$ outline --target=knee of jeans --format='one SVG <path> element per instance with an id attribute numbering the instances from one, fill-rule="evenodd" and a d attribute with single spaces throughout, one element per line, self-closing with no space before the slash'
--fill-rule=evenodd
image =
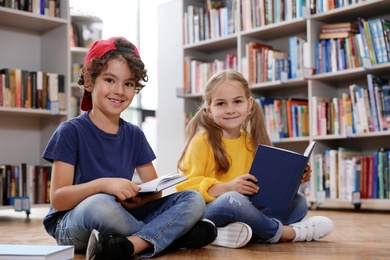
<path id="1" fill-rule="evenodd" d="M 233 191 L 229 192 L 228 192 L 218 197 L 215 204 L 216 204 L 220 205 L 218 206 L 222 208 L 228 207 L 226 208 L 231 208 L 240 207 L 238 208 L 245 207 L 249 202 L 248 197 L 237 192 Z"/>
<path id="2" fill-rule="evenodd" d="M 83 209 L 83 211 L 88 212 L 93 212 L 94 215 L 98 216 L 102 216 L 107 215 L 107 218 L 108 217 L 112 216 L 112 212 L 117 212 L 119 206 L 120 206 L 119 202 L 116 202 L 114 197 L 112 195 L 104 194 L 96 194 L 87 198 L 79 204 Z"/>
<path id="3" fill-rule="evenodd" d="M 199 213 L 199 215 L 203 215 L 204 212 L 206 207 L 206 204 L 201 194 L 197 191 L 191 190 L 181 192 L 188 198 L 189 204 L 190 206 L 191 204 L 191 209 L 193 213 L 194 214 Z"/>

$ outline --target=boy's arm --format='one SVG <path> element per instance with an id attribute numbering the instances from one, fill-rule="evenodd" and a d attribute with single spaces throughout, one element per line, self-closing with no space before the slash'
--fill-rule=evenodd
<path id="1" fill-rule="evenodd" d="M 137 185 L 129 180 L 124 178 L 100 178 L 81 184 L 73 184 L 74 174 L 74 166 L 70 164 L 56 160 L 53 163 L 51 179 L 50 196 L 50 202 L 55 209 L 59 211 L 68 210 L 73 208 L 83 200 L 92 195 L 99 193 L 104 193 L 112 195 L 122 201 L 136 196 L 141 188 Z"/>
<path id="2" fill-rule="evenodd" d="M 144 183 L 152 180 L 157 178 L 158 176 L 152 162 L 149 163 L 138 167 L 136 167 L 136 170 L 142 183 Z M 142 204 L 155 200 L 162 197 L 162 192 L 158 192 L 160 193 L 153 194 L 149 194 L 146 196 L 141 196 Z"/>

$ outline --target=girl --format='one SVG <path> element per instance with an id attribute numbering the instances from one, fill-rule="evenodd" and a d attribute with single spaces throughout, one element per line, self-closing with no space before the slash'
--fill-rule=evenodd
<path id="1" fill-rule="evenodd" d="M 291 241 L 295 242 L 317 240 L 326 236 L 333 230 L 333 224 L 330 219 L 323 217 L 312 217 L 301 221 L 306 215 L 308 210 L 306 198 L 302 195 L 297 193 L 289 209 L 285 211 L 278 211 L 267 208 L 257 208 L 251 204 L 248 196 L 261 191 L 255 183 L 259 181 L 252 174 L 248 173 L 255 154 L 255 150 L 259 144 L 271 145 L 271 141 L 267 135 L 262 108 L 250 95 L 250 90 L 247 82 L 241 74 L 233 70 L 226 70 L 215 74 L 208 80 L 204 93 L 204 101 L 203 105 L 187 125 L 187 142 L 178 163 L 178 167 L 189 179 L 175 186 L 178 191 L 189 190 L 196 190 L 201 193 L 206 203 L 205 218 L 213 221 L 218 228 L 218 238 L 211 244 L 235 248 L 242 247 L 252 239 L 268 243 Z M 308 165 L 302 179 L 302 183 L 310 180 L 311 167 Z"/>
<path id="2" fill-rule="evenodd" d="M 43 158 L 53 163 L 50 194 L 52 207 L 43 221 L 47 232 L 55 238 L 60 245 L 74 245 L 76 252 L 86 252 L 86 259 L 128 259 L 137 253 L 144 257 L 152 257 L 166 248 L 173 242 L 174 247 L 199 248 L 212 242 L 216 236 L 216 227 L 206 221 L 198 221 L 203 217 L 205 206 L 204 201 L 198 192 L 193 191 L 174 194 L 161 198 L 161 193 L 142 196 L 137 196 L 141 188 L 131 181 L 135 169 L 143 183 L 158 177 L 152 162 L 155 156 L 142 131 L 137 127 L 120 118 L 121 113 L 129 106 L 135 95 L 143 88 L 147 78 L 146 70 L 136 47 L 123 37 L 114 37 L 107 40 L 99 40 L 92 45 L 86 56 L 78 83 L 84 87 L 84 93 L 80 107 L 87 112 L 74 119 L 61 123 L 51 138 L 43 154 Z"/>

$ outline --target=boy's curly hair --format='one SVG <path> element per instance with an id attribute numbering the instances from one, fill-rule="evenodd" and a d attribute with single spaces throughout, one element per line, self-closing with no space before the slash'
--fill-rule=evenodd
<path id="1" fill-rule="evenodd" d="M 88 64 L 81 69 L 79 75 L 78 84 L 84 88 L 89 87 L 84 85 L 85 83 L 85 77 L 89 77 L 91 79 L 91 83 L 94 84 L 96 79 L 101 72 L 107 68 L 109 60 L 120 57 L 126 60 L 129 68 L 134 74 L 134 79 L 136 83 L 136 93 L 138 93 L 142 90 L 145 85 L 141 82 L 147 82 L 148 80 L 147 70 L 145 68 L 143 61 L 132 52 L 127 51 L 133 49 L 131 43 L 119 37 L 115 39 L 115 43 L 117 50 L 110 50 L 100 58 L 95 57 L 90 60 Z M 90 95 L 90 91 L 84 94 Z"/>

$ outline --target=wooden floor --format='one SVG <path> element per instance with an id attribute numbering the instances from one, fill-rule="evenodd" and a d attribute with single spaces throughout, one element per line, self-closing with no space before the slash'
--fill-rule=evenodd
<path id="1" fill-rule="evenodd" d="M 321 215 L 326 216 L 332 219 L 334 223 L 334 230 L 327 238 L 314 242 L 263 244 L 251 244 L 239 249 L 229 249 L 220 247 L 208 246 L 204 248 L 195 250 L 184 250 L 162 254 L 153 258 L 158 260 L 209 259 L 270 259 L 320 259 L 333 260 L 340 259 L 344 260 L 353 259 L 390 259 L 390 212 L 343 210 L 345 211 L 325 210 L 310 210 L 308 216 Z M 15 212 L 10 209 L 0 209 L 0 244 L 28 244 L 55 245 L 55 241 L 45 231 L 42 225 L 42 217 L 46 214 L 47 208 L 33 208 L 31 211 L 30 219 L 26 221 L 26 214 L 22 212 Z M 84 259 L 84 255 L 75 255 L 75 259 Z"/>

